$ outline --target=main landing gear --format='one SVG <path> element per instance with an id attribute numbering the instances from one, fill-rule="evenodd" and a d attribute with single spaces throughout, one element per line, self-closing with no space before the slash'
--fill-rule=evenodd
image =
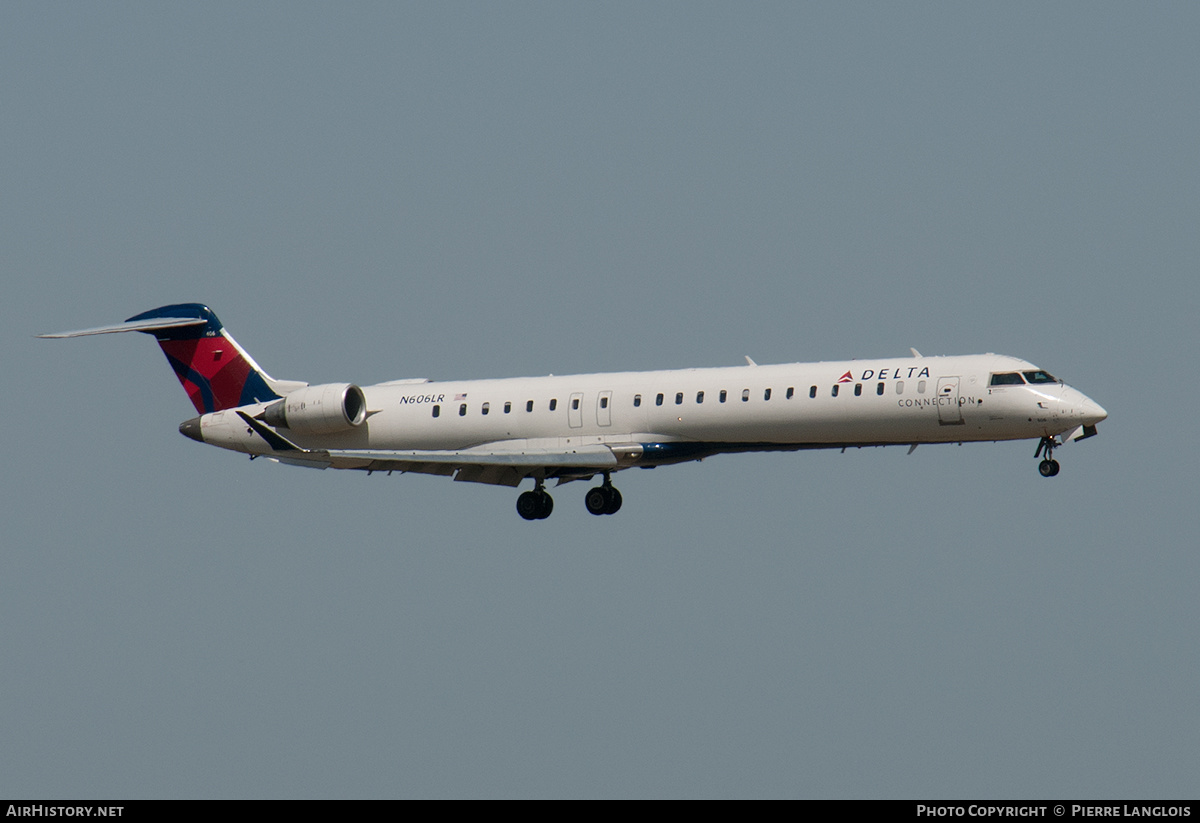
<path id="1" fill-rule="evenodd" d="M 553 510 L 553 499 L 546 491 L 541 481 L 538 481 L 534 490 L 522 493 L 518 498 L 516 506 L 519 515 L 526 520 L 537 520 L 547 518 Z"/>
<path id="2" fill-rule="evenodd" d="M 1039 473 L 1044 477 L 1052 477 L 1057 475 L 1061 469 L 1059 463 L 1052 458 L 1053 449 L 1058 445 L 1056 439 L 1052 437 L 1043 437 L 1039 443 L 1038 449 L 1035 453 L 1035 459 L 1043 454 L 1044 450 L 1045 457 L 1039 464 Z"/>
<path id="3" fill-rule="evenodd" d="M 603 484 L 589 490 L 585 497 L 585 505 L 590 514 L 597 515 L 610 515 L 615 513 L 621 508 L 622 500 L 620 492 L 611 485 L 609 474 L 605 472 Z"/>
<path id="4" fill-rule="evenodd" d="M 517 513 L 525 520 L 539 520 L 547 518 L 553 510 L 553 500 L 544 487 L 543 481 L 538 480 L 534 489 L 520 494 L 516 504 Z M 614 514 L 621 508 L 622 500 L 620 492 L 611 485 L 609 476 L 606 472 L 602 485 L 589 490 L 585 496 L 585 506 L 592 515 Z"/>

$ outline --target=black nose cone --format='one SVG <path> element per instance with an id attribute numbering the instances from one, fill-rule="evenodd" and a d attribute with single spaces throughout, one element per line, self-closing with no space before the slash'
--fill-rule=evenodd
<path id="1" fill-rule="evenodd" d="M 199 416 L 183 422 L 179 426 L 180 433 L 189 438 L 202 443 L 204 442 L 201 429 L 201 422 Z"/>

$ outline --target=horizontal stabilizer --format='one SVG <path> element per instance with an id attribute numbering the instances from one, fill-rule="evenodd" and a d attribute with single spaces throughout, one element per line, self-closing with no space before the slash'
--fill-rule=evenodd
<path id="1" fill-rule="evenodd" d="M 131 321 L 112 325 L 80 330 L 38 335 L 39 338 L 54 339 L 69 338 L 105 334 L 137 331 L 145 332 L 201 325 L 206 325 L 208 321 L 203 318 L 165 318 L 157 317 Z"/>

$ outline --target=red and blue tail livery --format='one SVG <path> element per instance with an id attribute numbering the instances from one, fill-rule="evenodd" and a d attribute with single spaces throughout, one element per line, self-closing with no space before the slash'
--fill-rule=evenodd
<path id="1" fill-rule="evenodd" d="M 455 480 L 514 487 L 531 480 L 534 487 L 518 495 L 515 508 L 524 520 L 544 520 L 554 508 L 546 484 L 603 478 L 583 499 L 590 515 L 612 515 L 622 507 L 622 497 L 610 476 L 630 468 L 652 468 L 729 453 L 894 446 L 947 443 L 1035 439 L 1039 474 L 1051 478 L 1060 472 L 1054 451 L 1067 442 L 1092 438 L 1108 413 L 1086 395 L 1029 362 L 998 354 L 927 357 L 910 348 L 913 357 L 759 365 L 747 356 L 745 366 L 467 380 L 399 379 L 361 387 L 351 383 L 312 384 L 274 380 L 236 343 L 207 305 L 188 303 L 154 308 L 116 325 L 43 336 L 70 337 L 132 331 L 154 335 L 199 415 L 181 423 L 178 431 L 194 441 L 288 465 L 393 474 L 410 472 L 451 477 Z"/>
<path id="2" fill-rule="evenodd" d="M 121 324 L 42 336 L 56 338 L 136 331 L 154 336 L 197 411 L 202 414 L 275 400 L 282 396 L 271 387 L 277 382 L 264 372 L 224 329 L 214 312 L 204 304 L 190 303 L 164 306 L 133 316 Z"/>
<path id="3" fill-rule="evenodd" d="M 268 379 L 245 351 L 225 332 L 219 319 L 207 306 L 200 304 L 179 304 L 154 309 L 129 318 L 129 324 L 141 321 L 192 319 L 199 321 L 194 325 L 173 325 L 141 330 L 155 336 L 160 347 L 198 412 L 206 413 L 279 399 L 279 395 L 268 386 Z"/>

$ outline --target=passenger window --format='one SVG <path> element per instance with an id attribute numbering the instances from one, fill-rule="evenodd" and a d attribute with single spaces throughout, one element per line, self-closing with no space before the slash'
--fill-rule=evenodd
<path id="1" fill-rule="evenodd" d="M 678 405 L 682 404 L 683 400 L 683 392 L 678 392 L 675 397 L 675 403 Z"/>
<path id="2" fill-rule="evenodd" d="M 510 401 L 506 401 L 504 407 L 504 413 L 507 414 L 511 413 L 512 404 Z"/>
<path id="3" fill-rule="evenodd" d="M 549 403 L 549 411 L 555 411 L 557 406 L 557 402 L 556 398 L 552 398 Z"/>
<path id="4" fill-rule="evenodd" d="M 831 397 L 838 397 L 839 388 L 838 384 L 834 384 L 832 387 Z"/>
<path id="5" fill-rule="evenodd" d="M 1023 385 L 1024 381 L 1019 373 L 1014 372 L 1012 373 L 998 373 L 991 376 L 989 385 L 993 386 L 1016 385 Z"/>
<path id="6" fill-rule="evenodd" d="M 919 394 L 925 393 L 926 389 L 926 380 L 919 380 L 917 386 L 917 390 Z"/>
<path id="7" fill-rule="evenodd" d="M 748 388 L 743 390 L 741 398 L 743 402 L 748 402 L 750 390 Z"/>
<path id="8" fill-rule="evenodd" d="M 771 397 L 772 391 L 771 387 L 764 390 L 764 400 L 769 401 Z"/>
<path id="9" fill-rule="evenodd" d="M 573 398 L 572 401 L 572 409 L 579 410 L 580 402 L 579 398 Z"/>
<path id="10" fill-rule="evenodd" d="M 664 396 L 661 392 L 656 395 L 656 405 L 659 406 L 663 405 Z"/>
<path id="11" fill-rule="evenodd" d="M 696 396 L 696 404 L 702 404 L 704 400 L 704 391 L 699 391 Z"/>
<path id="12" fill-rule="evenodd" d="M 434 405 L 432 408 L 432 417 L 436 418 L 440 416 L 440 405 Z"/>
<path id="13" fill-rule="evenodd" d="M 855 396 L 861 396 L 862 392 L 862 383 L 857 383 L 859 384 L 855 384 L 854 391 Z"/>
<path id="14" fill-rule="evenodd" d="M 489 414 L 490 407 L 490 403 L 484 402 L 481 407 L 481 413 L 485 416 Z"/>
<path id="15" fill-rule="evenodd" d="M 885 390 L 885 384 L 881 382 L 877 384 L 877 395 L 882 396 Z"/>
<path id="16" fill-rule="evenodd" d="M 640 407 L 641 403 L 641 395 L 638 394 L 634 396 L 633 407 Z"/>
<path id="17" fill-rule="evenodd" d="M 466 416 L 467 404 L 460 404 L 459 415 L 462 416 Z"/>
<path id="18" fill-rule="evenodd" d="M 898 395 L 903 394 L 904 388 L 904 381 L 898 381 L 896 384 L 896 392 Z"/>
<path id="19" fill-rule="evenodd" d="M 604 409 L 608 408 L 608 397 L 603 395 L 600 399 L 600 408 Z"/>
<path id="20" fill-rule="evenodd" d="M 534 407 L 534 400 L 528 400 L 526 406 L 527 412 L 532 412 Z"/>
<path id="21" fill-rule="evenodd" d="M 727 398 L 727 394 L 726 390 L 721 390 L 719 394 L 719 403 L 725 403 Z"/>
<path id="22" fill-rule="evenodd" d="M 794 387 L 788 387 L 786 394 L 786 399 L 792 399 L 794 395 Z"/>
<path id="23" fill-rule="evenodd" d="M 814 385 L 810 387 L 809 396 L 811 398 L 815 398 L 817 394 L 817 386 Z"/>

